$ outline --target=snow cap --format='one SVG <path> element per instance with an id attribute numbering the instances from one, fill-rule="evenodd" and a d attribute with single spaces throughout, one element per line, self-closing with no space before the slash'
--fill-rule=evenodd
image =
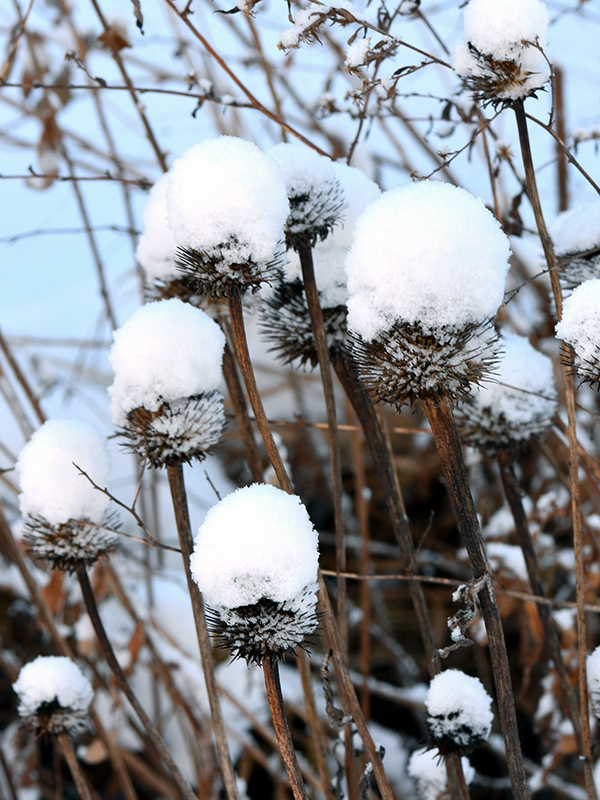
<path id="1" fill-rule="evenodd" d="M 177 277 L 177 270 L 174 262 L 176 250 L 176 242 L 167 221 L 167 190 L 170 177 L 168 173 L 159 178 L 150 190 L 142 215 L 143 231 L 138 240 L 136 251 L 136 258 L 145 271 L 149 279 L 153 281 L 157 280 L 168 282 Z"/>
<path id="2" fill-rule="evenodd" d="M 468 751 L 489 738 L 493 719 L 491 708 L 492 700 L 478 678 L 472 677 L 457 669 L 450 669 L 436 675 L 432 680 L 426 695 L 425 704 L 428 714 L 428 726 L 434 742 L 464 752 Z"/>
<path id="3" fill-rule="evenodd" d="M 280 603 L 293 600 L 309 585 L 316 581 L 318 562 L 317 536 L 304 506 L 298 497 L 266 484 L 255 484 L 235 491 L 211 508 L 199 530 L 190 562 L 193 577 L 203 594 L 208 606 L 231 609 L 254 604 L 264 598 Z"/>
<path id="4" fill-rule="evenodd" d="M 145 305 L 138 309 L 115 334 L 109 360 L 115 374 L 114 382 L 109 390 L 112 400 L 111 406 L 114 424 L 122 426 L 126 423 L 128 413 L 134 409 L 142 407 L 150 411 L 157 411 L 162 403 L 190 397 L 215 390 L 221 381 L 221 366 L 225 337 L 218 325 L 203 311 L 174 298 Z"/>
<path id="5" fill-rule="evenodd" d="M 560 257 L 584 252 L 600 247 L 600 201 L 595 201 L 564 212 L 557 217 L 550 229 L 550 234 L 554 244 L 556 255 Z"/>
<path id="6" fill-rule="evenodd" d="M 99 525 L 103 523 L 110 501 L 108 497 L 93 487 L 89 480 L 79 472 L 78 467 L 86 472 L 97 485 L 105 487 L 111 465 L 104 439 L 96 428 L 87 422 L 72 420 L 48 420 L 33 435 L 20 454 L 17 464 L 21 484 L 20 505 L 23 516 L 42 518 L 52 525 L 64 525 L 70 520 L 86 520 Z"/>
<path id="7" fill-rule="evenodd" d="M 600 376 L 599 364 L 600 360 L 600 279 L 590 279 L 576 287 L 571 295 L 564 300 L 562 320 L 557 323 L 555 330 L 557 337 L 573 347 L 576 355 L 576 366 L 583 378 L 589 380 L 593 383 L 597 383 Z"/>
<path id="8" fill-rule="evenodd" d="M 348 327 L 368 341 L 392 328 L 397 321 L 420 324 L 424 330 L 432 331 L 444 326 L 460 329 L 470 323 L 478 324 L 494 316 L 502 301 L 510 251 L 508 240 L 498 223 L 480 200 L 461 188 L 435 181 L 423 181 L 387 191 L 367 207 L 357 220 L 353 245 L 346 262 L 348 278 Z"/>

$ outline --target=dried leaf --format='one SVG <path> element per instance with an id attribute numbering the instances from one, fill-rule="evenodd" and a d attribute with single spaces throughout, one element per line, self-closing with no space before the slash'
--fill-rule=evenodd
<path id="1" fill-rule="evenodd" d="M 66 594 L 64 590 L 64 574 L 55 568 L 52 573 L 51 579 L 41 592 L 53 615 L 62 607 Z"/>
<path id="2" fill-rule="evenodd" d="M 135 667 L 140 651 L 145 639 L 145 626 L 142 621 L 138 621 L 136 627 L 128 645 L 128 649 L 131 656 L 130 663 L 124 671 L 129 676 L 133 671 Z"/>
<path id="3" fill-rule="evenodd" d="M 110 25 L 98 38 L 107 48 L 113 52 L 118 52 L 125 48 L 128 48 L 132 46 L 125 29 L 119 25 Z"/>

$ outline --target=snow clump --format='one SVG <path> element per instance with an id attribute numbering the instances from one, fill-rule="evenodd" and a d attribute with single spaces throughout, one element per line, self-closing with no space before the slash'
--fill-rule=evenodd
<path id="1" fill-rule="evenodd" d="M 457 669 L 450 669 L 436 675 L 431 682 L 424 702 L 428 713 L 427 724 L 434 743 L 442 748 L 452 749 L 463 753 L 468 752 L 488 739 L 490 735 L 493 716 L 491 709 L 492 700 L 478 678 L 472 677 Z"/>
<path id="2" fill-rule="evenodd" d="M 142 214 L 143 232 L 139 237 L 136 252 L 136 258 L 145 271 L 151 281 L 160 281 L 168 283 L 178 276 L 175 264 L 176 244 L 172 231 L 168 225 L 167 218 L 167 190 L 170 177 L 168 173 L 158 179 L 150 191 Z"/>
<path id="3" fill-rule="evenodd" d="M 74 661 L 67 657 L 57 656 L 40 656 L 22 667 L 17 680 L 12 686 L 19 698 L 18 714 L 37 730 L 49 733 L 59 733 L 65 730 L 73 734 L 85 729 L 88 710 L 94 695 L 93 686 Z"/>
<path id="4" fill-rule="evenodd" d="M 562 319 L 557 324 L 555 329 L 558 338 L 571 346 L 575 352 L 575 364 L 578 372 L 583 379 L 596 386 L 600 380 L 600 279 L 590 279 L 576 287 L 571 295 L 565 299 Z"/>
<path id="5" fill-rule="evenodd" d="M 555 221 L 550 230 L 556 254 L 561 261 L 559 276 L 566 289 L 571 289 L 588 279 L 600 277 L 600 252 L 589 252 L 600 249 L 600 201 L 595 201 L 560 214 Z"/>
<path id="6" fill-rule="evenodd" d="M 543 87 L 550 77 L 550 69 L 543 52 L 546 46 L 548 15 L 545 4 L 539 0 L 470 0 L 464 11 L 463 42 L 456 46 L 453 55 L 453 68 L 477 98 L 494 103 L 514 101 L 528 97 Z"/>
<path id="7" fill-rule="evenodd" d="M 407 770 L 409 776 L 413 779 L 419 800 L 437 800 L 445 794 L 447 787 L 447 770 L 443 759 L 437 751 L 423 748 L 413 752 L 409 760 Z M 462 757 L 461 761 L 465 778 L 467 784 L 471 783 L 475 776 L 475 772 L 466 758 Z"/>

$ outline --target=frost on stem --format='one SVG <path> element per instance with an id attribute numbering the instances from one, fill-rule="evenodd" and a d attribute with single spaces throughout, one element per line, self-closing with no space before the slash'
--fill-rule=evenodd
<path id="1" fill-rule="evenodd" d="M 444 395 L 454 398 L 467 395 L 471 383 L 480 383 L 497 361 L 497 336 L 489 323 L 502 301 L 509 254 L 508 240 L 481 201 L 462 189 L 438 182 L 425 181 L 388 191 L 368 206 L 357 221 L 353 246 L 346 262 L 348 277 L 348 327 L 353 336 L 353 348 L 363 382 L 376 398 L 400 408 L 405 401 Z"/>
<path id="2" fill-rule="evenodd" d="M 552 361 L 534 348 L 525 337 L 506 332 L 501 338 L 504 351 L 495 369 L 494 380 L 473 388 L 472 392 L 463 405 L 457 408 L 457 421 L 464 439 L 469 445 L 487 448 L 494 451 L 510 448 L 523 443 L 533 436 L 540 435 L 549 427 L 557 407 Z"/>
<path id="3" fill-rule="evenodd" d="M 425 705 L 428 713 L 427 724 L 431 738 L 441 752 L 455 751 L 464 754 L 485 742 L 490 736 L 493 717 L 491 706 L 492 701 L 479 679 L 467 675 L 458 669 L 450 669 L 436 675 L 431 681 L 425 700 Z"/>
<path id="4" fill-rule="evenodd" d="M 98 486 L 105 487 L 108 476 L 110 464 L 104 439 L 93 426 L 85 422 L 70 420 L 48 420 L 32 437 L 22 450 L 17 463 L 21 486 L 20 507 L 24 518 L 25 540 L 31 551 L 57 568 L 69 572 L 75 570 L 78 563 L 93 564 L 100 556 L 114 548 L 115 535 L 104 527 L 115 527 L 116 519 L 109 511 L 109 498 L 95 488 L 85 475 L 81 474 L 82 469 Z"/>
<path id="5" fill-rule="evenodd" d="M 339 184 L 344 205 L 343 215 L 325 240 L 317 242 L 313 250 L 313 258 L 315 275 L 331 359 L 335 364 L 343 348 L 346 337 L 346 302 L 348 297 L 344 264 L 351 243 L 356 220 L 367 204 L 382 194 L 377 186 L 360 170 L 341 163 L 333 163 L 333 172 Z M 316 366 L 318 360 L 303 286 L 301 264 L 297 254 L 290 251 L 288 263 L 282 267 L 279 282 L 271 289 L 264 289 L 261 313 L 261 326 L 267 340 L 271 341 L 281 360 L 285 363 L 298 362 L 302 365 Z"/>
<path id="6" fill-rule="evenodd" d="M 13 687 L 19 699 L 18 713 L 24 721 L 39 733 L 54 734 L 65 732 L 74 735 L 87 728 L 88 710 L 94 695 L 92 686 L 79 667 L 70 658 L 58 656 L 40 656 L 22 668 Z"/>
<path id="7" fill-rule="evenodd" d="M 223 399 L 217 389 L 221 380 L 221 366 L 225 337 L 217 324 L 204 312 L 177 299 L 172 298 L 143 306 L 116 332 L 109 359 L 116 376 L 110 390 L 113 421 L 120 428 L 129 448 L 157 468 L 178 461 L 204 460 L 209 448 L 218 442 L 225 422 Z"/>
<path id="8" fill-rule="evenodd" d="M 176 263 L 183 275 L 194 282 L 199 293 L 217 297 L 240 295 L 248 290 L 256 291 L 262 283 L 274 280 L 280 259 L 284 225 L 289 213 L 285 183 L 274 160 L 261 152 L 253 143 L 233 137 L 223 136 L 204 140 L 190 148 L 175 162 L 171 170 L 167 195 L 168 223 L 172 230 L 177 246 Z"/>
<path id="9" fill-rule="evenodd" d="M 493 104 L 508 103 L 534 95 L 550 78 L 550 69 L 544 54 L 548 21 L 546 5 L 538 0 L 470 0 L 464 11 L 463 41 L 455 48 L 453 56 L 453 67 L 475 98 Z"/>
<path id="10" fill-rule="evenodd" d="M 200 529 L 190 561 L 192 574 L 202 593 L 208 608 L 207 619 L 219 646 L 229 649 L 233 657 L 260 664 L 266 656 L 282 657 L 294 653 L 298 646 L 305 647 L 304 639 L 316 629 L 317 584 L 316 580 L 318 561 L 317 536 L 305 508 L 298 497 L 268 485 L 255 484 L 236 491 L 222 500 L 209 511 Z"/>
<path id="11" fill-rule="evenodd" d="M 570 297 L 565 298 L 562 320 L 556 324 L 557 337 L 572 347 L 575 354 L 575 367 L 582 380 L 588 382 L 596 389 L 600 389 L 600 279 L 591 279 L 576 287 Z"/>
<path id="12" fill-rule="evenodd" d="M 559 276 L 563 288 L 568 291 L 587 280 L 600 277 L 600 200 L 563 213 L 557 217 L 550 231 L 560 266 Z"/>
<path id="13" fill-rule="evenodd" d="M 407 772 L 414 782 L 417 796 L 421 800 L 438 800 L 446 796 L 447 784 L 447 771 L 444 761 L 439 752 L 423 748 L 412 753 L 408 763 Z M 475 774 L 466 757 L 461 759 L 464 774 L 467 784 L 473 781 Z"/>

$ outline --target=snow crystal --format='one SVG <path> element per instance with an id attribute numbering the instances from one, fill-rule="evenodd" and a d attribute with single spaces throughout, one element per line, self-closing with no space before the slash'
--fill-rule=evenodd
<path id="1" fill-rule="evenodd" d="M 52 525 L 62 525 L 72 519 L 79 520 L 85 519 L 97 524 L 102 524 L 110 502 L 108 497 L 95 489 L 87 478 L 79 473 L 78 467 L 85 471 L 95 483 L 102 487 L 106 485 L 110 464 L 104 439 L 98 431 L 87 422 L 71 420 L 49 420 L 41 426 L 22 450 L 17 463 L 21 487 L 20 506 L 23 516 L 40 517 Z"/>
<path id="2" fill-rule="evenodd" d="M 371 37 L 363 37 L 365 38 L 356 39 L 352 44 L 348 45 L 346 53 L 345 66 L 348 68 L 354 69 L 364 65 L 366 59 L 371 47 Z"/>
<path id="3" fill-rule="evenodd" d="M 436 800 L 445 794 L 447 783 L 447 773 L 444 760 L 438 751 L 423 748 L 412 753 L 408 763 L 407 771 L 410 777 L 415 781 L 417 793 L 420 800 Z M 475 774 L 467 759 L 463 757 L 461 761 L 467 785 L 473 781 Z"/>
<path id="4" fill-rule="evenodd" d="M 469 747 L 488 739 L 493 719 L 491 708 L 492 701 L 479 679 L 468 675 L 458 669 L 450 669 L 436 675 L 431 681 L 425 702 L 428 713 L 428 726 L 434 741 L 452 743 L 458 747 Z"/>
<path id="5" fill-rule="evenodd" d="M 450 326 L 455 329 L 493 317 L 502 301 L 509 254 L 509 244 L 498 223 L 480 200 L 462 189 L 440 182 L 424 181 L 388 191 L 366 207 L 356 223 L 354 243 L 346 262 L 350 298 L 348 302 L 348 326 L 368 341 L 391 329 L 397 321 L 420 324 L 424 330 L 434 330 L 442 326 Z"/>
<path id="6" fill-rule="evenodd" d="M 174 263 L 176 248 L 176 243 L 172 231 L 167 224 L 167 190 L 170 176 L 167 172 L 156 182 L 150 191 L 142 214 L 143 232 L 139 238 L 136 251 L 136 258 L 151 280 L 170 281 L 177 277 L 177 270 Z"/>
<path id="7" fill-rule="evenodd" d="M 115 373 L 115 379 L 109 390 L 112 400 L 112 414 L 115 425 L 124 425 L 129 411 L 140 407 L 156 412 L 162 403 L 190 397 L 215 390 L 221 381 L 221 364 L 225 338 L 219 326 L 203 311 L 175 298 L 148 304 L 138 309 L 114 335 L 114 340 L 109 359 Z"/>
<path id="8" fill-rule="evenodd" d="M 555 247 L 556 255 L 562 257 L 572 254 L 580 253 L 597 248 L 600 244 L 600 201 L 595 201 L 560 214 L 551 226 L 550 233 Z"/>
<path id="9" fill-rule="evenodd" d="M 586 364 L 594 365 L 600 357 L 600 279 L 591 279 L 576 287 L 570 297 L 566 297 L 563 308 L 563 317 L 557 324 L 555 329 L 558 338 L 572 346 L 579 361 L 578 366 Z"/>
<path id="10" fill-rule="evenodd" d="M 597 647 L 587 658 L 586 664 L 587 666 L 587 682 L 590 695 L 596 716 L 600 719 L 600 647 Z"/>
<path id="11" fill-rule="evenodd" d="M 316 580 L 318 560 L 317 536 L 305 508 L 297 496 L 288 494 L 270 485 L 256 484 L 236 490 L 210 509 L 200 529 L 190 561 L 193 575 L 209 606 L 231 609 L 254 604 L 263 598 L 278 602 L 292 601 Z"/>
<path id="12" fill-rule="evenodd" d="M 50 704 L 56 701 L 62 709 L 77 712 L 86 712 L 91 703 L 94 693 L 91 683 L 74 661 L 67 657 L 59 656 L 39 656 L 21 669 L 17 680 L 12 687 L 19 697 L 19 714 L 23 717 L 36 715 L 45 704 Z"/>
<path id="13" fill-rule="evenodd" d="M 465 79 L 488 81 L 498 79 L 493 93 L 498 99 L 513 100 L 526 97 L 543 86 L 550 76 L 550 68 L 541 50 L 545 49 L 548 18 L 546 5 L 538 0 L 470 0 L 464 11 L 463 42 L 456 47 L 453 54 L 453 66 L 458 75 Z M 516 65 L 513 69 L 506 68 L 506 62 Z"/>
<path id="14" fill-rule="evenodd" d="M 223 268 L 251 261 L 258 263 L 267 262 L 272 259 L 282 237 L 282 229 L 289 212 L 285 184 L 273 159 L 262 153 L 253 143 L 229 136 L 222 136 L 217 138 L 207 138 L 187 150 L 173 165 L 167 195 L 168 220 L 178 246 L 210 254 L 214 253 L 223 259 Z"/>

